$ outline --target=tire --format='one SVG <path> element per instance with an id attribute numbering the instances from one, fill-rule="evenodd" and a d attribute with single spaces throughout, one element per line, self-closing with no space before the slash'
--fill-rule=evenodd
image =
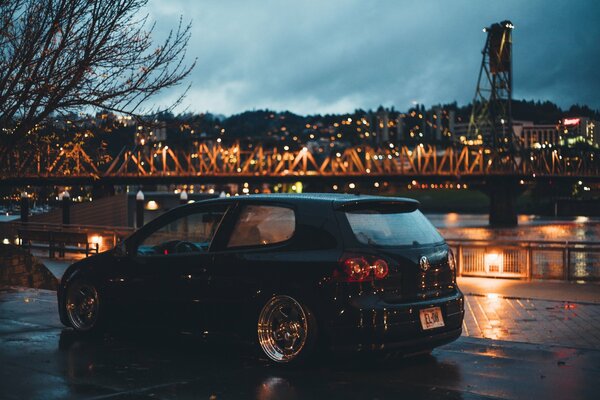
<path id="1" fill-rule="evenodd" d="M 257 332 L 259 345 L 262 351 L 270 360 L 279 364 L 303 364 L 313 358 L 315 351 L 315 346 L 318 334 L 316 319 L 310 309 L 300 301 L 290 296 L 284 295 L 275 295 L 262 308 L 258 320 Z"/>
<path id="2" fill-rule="evenodd" d="M 67 286 L 65 297 L 65 314 L 70 325 L 76 332 L 88 334 L 97 333 L 101 331 L 102 323 L 102 302 L 100 292 L 96 286 L 92 283 L 82 279 L 76 279 Z"/>

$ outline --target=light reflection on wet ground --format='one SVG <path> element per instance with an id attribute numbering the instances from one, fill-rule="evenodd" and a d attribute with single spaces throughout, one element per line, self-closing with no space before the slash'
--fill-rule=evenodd
<path id="1" fill-rule="evenodd" d="M 468 336 L 530 343 L 553 344 L 600 350 L 600 305 L 594 304 L 511 298 L 502 298 L 495 294 L 490 294 L 486 296 L 465 296 L 465 318 L 463 326 L 463 335 Z"/>

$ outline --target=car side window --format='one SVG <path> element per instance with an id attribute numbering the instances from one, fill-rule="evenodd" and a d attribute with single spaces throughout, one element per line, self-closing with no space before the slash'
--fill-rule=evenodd
<path id="1" fill-rule="evenodd" d="M 181 217 L 165 225 L 153 232 L 142 241 L 137 248 L 137 255 L 147 256 L 166 255 L 188 253 L 200 253 L 207 252 L 213 239 L 217 229 L 225 213 L 225 209 L 213 210 L 200 211 L 187 215 Z"/>
<path id="2" fill-rule="evenodd" d="M 227 246 L 228 248 L 246 246 L 261 246 L 283 242 L 291 238 L 295 230 L 295 214 L 293 210 L 287 207 L 266 205 L 250 205 L 243 208 L 235 225 Z"/>

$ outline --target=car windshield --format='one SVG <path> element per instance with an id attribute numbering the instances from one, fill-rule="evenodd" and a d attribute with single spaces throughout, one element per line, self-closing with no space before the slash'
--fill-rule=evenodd
<path id="1" fill-rule="evenodd" d="M 391 212 L 374 209 L 365 209 L 349 211 L 345 213 L 354 234 L 359 242 L 370 245 L 391 247 L 406 246 L 413 247 L 443 242 L 443 238 L 423 214 L 418 209 L 410 212 Z"/>

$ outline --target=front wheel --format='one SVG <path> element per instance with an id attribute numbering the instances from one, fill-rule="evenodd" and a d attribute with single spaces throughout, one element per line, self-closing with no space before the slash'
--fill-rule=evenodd
<path id="1" fill-rule="evenodd" d="M 65 305 L 66 309 L 66 315 L 71 326 L 78 332 L 89 332 L 98 331 L 100 323 L 101 302 L 99 292 L 94 284 L 78 279 L 69 284 L 67 288 Z"/>
<path id="2" fill-rule="evenodd" d="M 278 295 L 271 298 L 262 308 L 258 321 L 258 338 L 261 349 L 269 359 L 278 363 L 295 363 L 309 359 L 314 350 L 317 333 L 317 325 L 314 316 L 308 307 L 292 297 L 284 295 Z"/>

